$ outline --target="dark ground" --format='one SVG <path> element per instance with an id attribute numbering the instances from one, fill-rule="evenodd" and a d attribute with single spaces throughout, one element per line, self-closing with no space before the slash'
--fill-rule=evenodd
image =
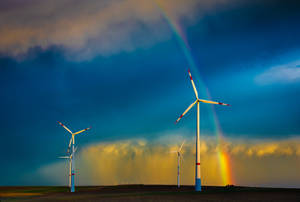
<path id="1" fill-rule="evenodd" d="M 121 185 L 117 186 L 86 186 L 76 187 L 76 193 L 70 193 L 68 187 L 0 187 L 0 202 L 7 201 L 124 201 L 128 202 L 135 201 L 156 201 L 187 201 L 220 202 L 243 201 L 247 202 L 258 201 L 274 201 L 291 202 L 296 201 L 300 202 L 300 189 L 267 188 L 239 187 L 238 186 L 216 187 L 209 186 L 203 187 L 203 192 L 195 192 L 193 186 L 183 186 L 178 190 L 176 186 L 160 185 Z"/>

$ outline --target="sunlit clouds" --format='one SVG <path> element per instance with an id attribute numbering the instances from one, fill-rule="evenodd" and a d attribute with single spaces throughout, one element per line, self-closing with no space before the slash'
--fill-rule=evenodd
<path id="1" fill-rule="evenodd" d="M 176 171 L 177 167 L 176 156 L 171 151 L 177 148 L 180 144 L 174 144 L 172 140 L 168 142 L 148 141 L 135 139 L 117 142 L 103 143 L 96 144 L 84 147 L 79 152 L 77 156 L 76 167 L 77 180 L 80 185 L 105 185 L 128 184 L 176 184 Z M 223 150 L 230 156 L 231 171 L 237 185 L 264 186 L 300 186 L 297 182 L 300 178 L 298 171 L 300 168 L 300 163 L 298 163 L 300 156 L 300 140 L 296 138 L 287 140 L 270 140 L 258 141 L 252 140 L 247 142 L 231 141 L 225 142 L 222 146 Z M 227 173 L 221 172 L 218 160 L 218 146 L 213 139 L 205 139 L 201 144 L 201 160 L 203 181 L 204 185 L 223 185 L 223 175 Z M 44 179 L 49 182 L 56 184 L 66 184 L 67 180 L 66 172 L 68 164 L 60 160 L 53 164 L 44 166 L 39 169 L 37 173 Z M 182 184 L 188 184 L 192 185 L 194 182 L 194 160 L 195 151 L 193 140 L 188 140 L 183 148 L 183 155 L 184 159 L 182 166 Z"/>

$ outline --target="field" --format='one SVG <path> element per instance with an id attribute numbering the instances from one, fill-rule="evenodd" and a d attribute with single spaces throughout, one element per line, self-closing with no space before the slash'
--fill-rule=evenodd
<path id="1" fill-rule="evenodd" d="M 117 186 L 84 186 L 76 187 L 76 193 L 70 193 L 67 187 L 10 187 L 0 187 L 0 202 L 7 201 L 124 201 L 128 202 L 135 201 L 156 201 L 196 201 L 211 202 L 216 201 L 220 202 L 243 201 L 285 201 L 300 201 L 300 189 L 267 188 L 241 187 L 236 186 L 218 187 L 206 186 L 201 193 L 194 192 L 192 186 L 182 186 L 179 190 L 176 186 L 160 185 L 121 185 Z"/>

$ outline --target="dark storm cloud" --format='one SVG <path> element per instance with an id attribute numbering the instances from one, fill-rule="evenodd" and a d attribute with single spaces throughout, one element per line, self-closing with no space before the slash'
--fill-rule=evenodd
<path id="1" fill-rule="evenodd" d="M 219 8 L 218 12 L 211 12 L 201 18 L 197 25 L 188 29 L 188 37 L 195 57 L 199 61 L 199 65 L 205 75 L 213 73 L 218 74 L 225 71 L 238 69 L 237 66 L 243 69 L 252 69 L 259 65 L 263 66 L 267 64 L 275 58 L 282 55 L 299 50 L 300 44 L 300 28 L 299 24 L 300 18 L 300 5 L 299 1 L 290 0 L 288 1 L 245 1 L 226 7 Z"/>
<path id="2" fill-rule="evenodd" d="M 162 39 L 168 38 L 168 33 L 165 27 L 160 23 L 161 15 L 156 5 L 155 1 L 145 1 L 129 0 L 121 1 L 117 0 L 111 1 L 89 1 L 67 0 L 41 1 L 34 0 L 30 1 L 3 1 L 0 6 L 2 5 L 2 11 L 0 14 L 0 52 L 12 56 L 19 56 L 27 53 L 31 48 L 38 47 L 46 49 L 52 46 L 62 46 L 68 55 L 74 60 L 88 59 L 92 58 L 96 55 L 109 55 L 113 53 L 125 51 L 131 51 L 138 47 L 146 47 Z M 180 0 L 164 1 L 165 9 L 175 18 L 185 17 L 190 19 L 196 11 L 197 5 L 206 8 L 210 7 L 211 1 L 203 1 L 199 2 L 194 0 L 180 1 Z M 214 4 L 221 0 L 214 0 Z"/>

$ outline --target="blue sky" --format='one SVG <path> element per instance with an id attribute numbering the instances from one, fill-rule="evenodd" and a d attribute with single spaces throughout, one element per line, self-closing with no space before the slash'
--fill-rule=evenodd
<path id="1" fill-rule="evenodd" d="M 121 8 L 124 14 L 104 18 L 106 29 L 99 28 L 97 32 L 86 27 L 81 30 L 82 19 L 91 19 L 86 16 L 89 10 L 96 7 L 103 13 L 113 10 L 119 4 L 116 0 L 106 5 L 95 6 L 96 2 L 84 3 L 84 8 L 78 19 L 72 15 L 79 9 L 68 7 L 63 16 L 55 5 L 50 16 L 46 17 L 34 12 L 34 5 L 44 10 L 49 2 L 35 5 L 33 0 L 23 4 L 17 1 L 1 1 L 0 6 L 3 10 L 0 33 L 3 37 L 0 41 L 0 107 L 1 115 L 0 156 L 1 162 L 0 173 L 1 185 L 27 184 L 22 179 L 23 175 L 47 163 L 55 161 L 57 156 L 65 152 L 69 136 L 55 121 L 60 120 L 75 131 L 92 125 L 92 130 L 78 138 L 78 144 L 82 146 L 96 142 L 113 141 L 135 138 L 155 139 L 162 133 L 169 131 L 188 131 L 187 136 L 195 129 L 195 109 L 179 124 L 174 126 L 174 121 L 194 99 L 193 91 L 187 74 L 188 64 L 173 32 L 157 11 L 127 17 L 128 13 Z M 300 33 L 300 4 L 296 1 L 230 1 L 221 3 L 216 0 L 213 5 L 202 5 L 191 0 L 186 5 L 180 4 L 166 8 L 184 31 L 199 73 L 192 73 L 198 89 L 205 88 L 199 84 L 202 78 L 213 100 L 229 103 L 233 107 L 214 106 L 225 137 L 232 139 L 273 139 L 280 140 L 300 135 L 300 112 L 299 103 L 300 75 L 299 71 Z M 214 136 L 211 107 L 204 104 L 201 107 L 201 131 L 203 136 Z M 74 31 L 63 30 L 60 34 L 61 26 L 54 26 L 65 19 L 70 25 L 74 24 Z M 44 24 L 46 30 L 57 29 L 57 36 L 40 30 Z M 17 21 L 18 17 L 25 17 L 25 21 Z M 31 35 L 27 36 L 27 30 L 31 30 Z M 13 32 L 13 41 L 9 38 Z M 54 5 L 60 3 L 55 0 Z M 138 5 L 135 11 L 139 11 Z"/>

